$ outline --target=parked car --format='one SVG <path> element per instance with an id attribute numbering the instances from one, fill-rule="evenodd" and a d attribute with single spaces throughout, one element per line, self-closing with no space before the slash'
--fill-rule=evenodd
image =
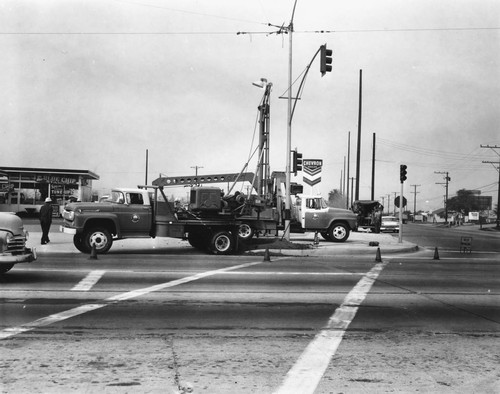
<path id="1" fill-rule="evenodd" d="M 36 260 L 36 252 L 34 248 L 32 249 L 26 247 L 26 242 L 28 238 L 28 233 L 24 228 L 21 218 L 12 213 L 0 212 L 0 274 L 3 274 L 9 271 L 15 264 L 22 263 L 28 263 Z"/>
<path id="2" fill-rule="evenodd" d="M 380 231 L 383 232 L 399 232 L 399 219 L 394 216 L 382 216 L 381 223 Z"/>

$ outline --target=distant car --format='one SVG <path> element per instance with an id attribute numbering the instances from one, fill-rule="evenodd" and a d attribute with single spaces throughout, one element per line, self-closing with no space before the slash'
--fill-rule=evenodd
<path id="1" fill-rule="evenodd" d="M 383 232 L 399 232 L 399 219 L 394 216 L 384 216 L 381 218 L 381 222 L 380 231 Z"/>
<path id="2" fill-rule="evenodd" d="M 13 213 L 0 212 L 0 274 L 3 274 L 9 271 L 15 264 L 22 263 L 28 263 L 36 260 L 36 251 L 26 247 L 26 242 L 28 238 L 28 233 L 24 228 L 22 220 Z"/>

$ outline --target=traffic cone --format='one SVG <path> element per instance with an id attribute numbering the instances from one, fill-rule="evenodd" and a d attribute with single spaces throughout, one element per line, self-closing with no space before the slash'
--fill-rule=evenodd
<path id="1" fill-rule="evenodd" d="M 381 262 L 382 261 L 380 248 L 377 248 L 376 257 L 375 261 L 377 262 Z"/>
<path id="2" fill-rule="evenodd" d="M 97 257 L 96 246 L 94 242 L 92 245 L 91 252 L 89 258 L 89 259 L 93 260 L 97 260 L 98 259 Z"/>
<path id="3" fill-rule="evenodd" d="M 439 256 L 438 249 L 439 248 L 435 247 L 434 255 L 433 259 L 435 260 L 439 260 L 440 259 Z"/>
<path id="4" fill-rule="evenodd" d="M 269 249 L 266 248 L 265 250 L 264 257 L 263 261 L 268 262 L 272 261 L 270 260 L 270 256 Z"/>

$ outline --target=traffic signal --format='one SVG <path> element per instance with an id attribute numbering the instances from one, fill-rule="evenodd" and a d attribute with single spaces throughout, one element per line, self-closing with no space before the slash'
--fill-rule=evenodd
<path id="1" fill-rule="evenodd" d="M 298 171 L 302 171 L 302 153 L 298 153 L 297 150 L 293 150 L 292 153 L 292 171 L 296 176 Z"/>
<path id="2" fill-rule="evenodd" d="M 407 178 L 407 165 L 402 164 L 401 166 L 400 164 L 400 180 L 402 184 Z"/>
<path id="3" fill-rule="evenodd" d="M 326 44 L 320 47 L 320 71 L 322 75 L 323 76 L 324 76 L 326 72 L 331 72 L 332 70 L 332 51 L 331 49 L 327 49 Z"/>

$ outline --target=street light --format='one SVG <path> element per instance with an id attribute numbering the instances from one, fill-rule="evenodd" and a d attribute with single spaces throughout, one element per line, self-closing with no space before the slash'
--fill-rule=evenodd
<path id="1" fill-rule="evenodd" d="M 261 78 L 260 81 L 254 82 L 252 82 L 252 85 L 257 87 L 261 89 L 264 89 L 266 87 L 267 83 L 267 79 L 263 78 Z"/>

